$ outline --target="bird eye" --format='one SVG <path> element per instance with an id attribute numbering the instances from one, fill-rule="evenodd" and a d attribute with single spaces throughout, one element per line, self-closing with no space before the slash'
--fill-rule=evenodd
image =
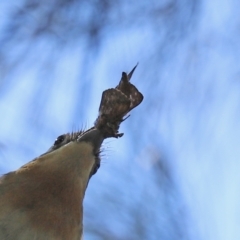
<path id="1" fill-rule="evenodd" d="M 60 136 L 55 140 L 54 145 L 55 146 L 62 143 L 64 141 L 65 137 L 65 135 L 62 135 Z"/>

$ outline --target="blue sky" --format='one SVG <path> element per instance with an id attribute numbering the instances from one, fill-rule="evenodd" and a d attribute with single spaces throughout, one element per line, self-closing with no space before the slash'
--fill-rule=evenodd
<path id="1" fill-rule="evenodd" d="M 188 1 L 178 1 L 179 12 L 160 19 L 157 27 L 148 19 L 144 19 L 139 23 L 127 24 L 118 28 L 107 28 L 102 36 L 101 44 L 98 50 L 89 52 L 84 41 L 80 41 L 62 49 L 55 50 L 47 38 L 33 42 L 23 55 L 21 61 L 5 74 L 5 68 L 29 42 L 19 40 L 19 44 L 9 51 L 2 67 L 0 91 L 0 112 L 2 119 L 0 130 L 1 155 L 0 168 L 2 174 L 15 169 L 46 151 L 58 135 L 86 125 L 90 127 L 96 118 L 102 91 L 117 84 L 123 71 L 130 71 L 135 64 L 139 63 L 132 80 L 144 94 L 145 98 L 142 104 L 132 112 L 131 116 L 120 128 L 125 133 L 124 138 L 108 140 L 104 145 L 106 152 L 101 169 L 92 179 L 85 198 L 86 226 L 85 239 L 95 239 L 87 225 L 91 222 L 97 226 L 100 222 L 119 236 L 124 236 L 126 226 L 137 226 L 127 211 L 135 206 L 150 206 L 145 215 L 139 209 L 140 219 L 145 218 L 145 225 L 153 219 L 156 223 L 147 227 L 146 239 L 177 239 L 177 235 L 170 233 L 175 229 L 168 216 L 181 216 L 176 212 L 183 211 L 187 221 L 183 239 L 215 240 L 240 239 L 239 219 L 240 203 L 239 185 L 240 186 L 239 164 L 240 151 L 238 140 L 240 135 L 239 120 L 239 58 L 240 54 L 239 27 L 240 22 L 238 1 L 206 1 L 198 1 L 194 17 L 190 15 Z M 153 174 L 162 158 L 167 164 L 178 195 L 173 194 L 166 200 L 170 204 L 172 215 L 168 215 L 162 186 L 155 184 Z M 7 6 L 1 2 L 0 8 L 15 9 L 17 4 L 13 2 Z M 5 20 L 0 26 L 0 36 L 4 36 Z M 8 20 L 10 11 L 1 12 L 2 18 Z M 134 11 L 134 7 L 125 3 L 125 11 Z M 57 51 L 56 57 L 51 59 L 47 54 L 52 51 Z M 119 199 L 120 208 L 116 207 L 113 202 Z M 161 3 L 153 1 L 151 6 L 156 7 Z"/>

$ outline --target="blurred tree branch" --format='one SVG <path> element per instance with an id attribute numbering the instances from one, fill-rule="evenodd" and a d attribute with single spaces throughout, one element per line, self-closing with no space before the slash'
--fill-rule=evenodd
<path id="1" fill-rule="evenodd" d="M 137 141 L 139 132 L 146 135 L 151 134 L 151 141 L 154 145 L 156 156 L 149 151 L 144 155 L 150 158 L 141 160 L 153 162 L 147 175 L 150 178 L 145 180 L 145 185 L 135 189 L 133 199 L 125 200 L 125 185 L 121 191 L 116 193 L 117 186 L 110 183 L 106 192 L 95 193 L 99 202 L 94 202 L 95 211 L 86 213 L 86 221 L 85 232 L 96 239 L 162 239 L 166 240 L 183 239 L 188 239 L 187 222 L 185 215 L 187 211 L 181 199 L 181 194 L 178 190 L 178 186 L 173 176 L 171 164 L 167 164 L 168 158 L 160 158 L 160 147 L 156 126 L 151 124 L 153 114 L 158 119 L 161 113 L 160 109 L 165 100 L 161 83 L 161 69 L 167 58 L 174 55 L 175 48 L 173 46 L 190 34 L 198 15 L 200 1 L 186 0 L 152 1 L 148 2 L 96 0 L 56 0 L 48 1 L 24 0 L 13 6 L 5 24 L 0 31 L 0 90 L 6 91 L 5 85 L 15 84 L 17 80 L 13 76 L 24 63 L 29 70 L 37 69 L 39 81 L 35 81 L 37 87 L 33 95 L 37 97 L 34 105 L 31 106 L 31 119 L 39 129 L 37 109 L 43 109 L 41 101 L 46 101 L 54 88 L 59 83 L 57 79 L 51 81 L 57 62 L 61 61 L 63 54 L 68 51 L 78 50 L 79 45 L 83 46 L 86 51 L 78 53 L 84 55 L 84 73 L 94 70 L 89 62 L 89 56 L 95 56 L 100 50 L 104 41 L 116 32 L 141 28 L 146 24 L 155 37 L 152 43 L 154 51 L 149 53 L 148 59 L 143 60 L 146 64 L 146 71 L 140 76 L 146 80 L 146 92 L 150 93 L 144 109 L 148 114 L 142 116 L 142 119 L 148 126 L 139 130 L 139 125 L 136 120 L 128 123 L 134 133 L 132 137 L 133 149 L 144 147 Z M 124 226 L 124 230 L 120 233 L 111 227 L 112 225 L 106 217 L 101 215 L 101 206 L 109 207 L 108 205 L 113 204 L 113 210 L 107 216 L 116 215 L 116 220 Z M 123 179 L 129 179 L 124 184 L 131 185 L 130 170 L 125 170 Z M 81 89 L 84 103 L 85 88 L 92 89 L 91 83 L 87 82 Z M 42 88 L 48 82 L 48 92 Z M 129 156 L 135 157 L 134 152 L 129 151 Z M 132 185 L 136 185 L 139 179 L 135 179 Z M 79 104 L 77 114 L 81 115 Z M 35 55 L 40 52 L 41 56 Z"/>

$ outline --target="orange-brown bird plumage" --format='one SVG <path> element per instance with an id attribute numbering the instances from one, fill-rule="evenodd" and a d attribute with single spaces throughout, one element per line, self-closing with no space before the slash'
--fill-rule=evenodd
<path id="1" fill-rule="evenodd" d="M 91 172 L 95 163 L 95 157 L 93 153 L 93 146 L 88 142 L 72 142 L 59 149 L 37 158 L 16 171 L 9 173 L 1 178 L 0 191 L 0 239 L 20 239 L 24 240 L 31 239 L 80 239 L 82 232 L 82 202 Z"/>

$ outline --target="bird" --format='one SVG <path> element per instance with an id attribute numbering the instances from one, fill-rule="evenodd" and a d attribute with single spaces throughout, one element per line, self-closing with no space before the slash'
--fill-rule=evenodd
<path id="1" fill-rule="evenodd" d="M 117 138 L 123 136 L 123 133 L 118 133 L 119 126 L 125 119 L 124 118 L 130 111 L 141 103 L 143 96 L 130 81 L 132 75 L 136 67 L 128 74 L 122 72 L 122 77 L 117 87 L 105 90 L 102 95 L 98 116 L 92 128 L 75 132 L 63 134 L 58 137 L 48 151 L 19 168 L 0 177 L 0 240 L 78 240 L 83 238 L 83 201 L 89 181 L 94 174 L 98 171 L 101 162 L 100 157 L 102 143 L 106 138 L 113 137 Z"/>
<path id="2" fill-rule="evenodd" d="M 84 134 L 81 131 L 73 134 L 67 134 L 59 136 L 52 147 L 45 153 L 15 171 L 9 173 L 0 178 L 0 240 L 62 240 L 81 240 L 83 228 L 82 224 L 83 214 L 83 210 L 82 203 L 88 183 L 92 175 L 96 173 L 100 162 L 99 151 L 103 138 L 100 131 L 95 129 Z"/>

